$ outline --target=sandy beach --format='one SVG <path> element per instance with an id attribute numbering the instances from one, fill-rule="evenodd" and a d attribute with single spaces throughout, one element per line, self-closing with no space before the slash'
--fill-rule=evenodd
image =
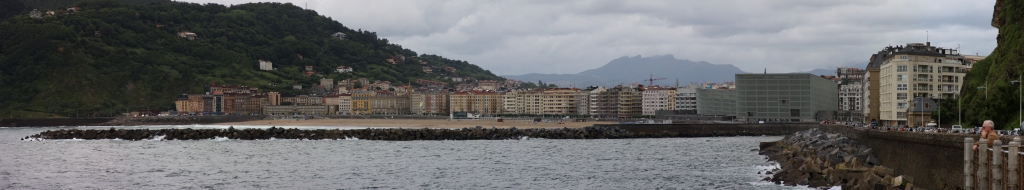
<path id="1" fill-rule="evenodd" d="M 384 119 L 375 118 L 371 119 L 321 119 L 299 120 L 260 120 L 240 122 L 217 123 L 217 125 L 241 125 L 264 126 L 314 126 L 365 127 L 389 127 L 412 128 L 472 128 L 478 126 L 489 128 L 493 127 L 498 128 L 509 128 L 513 127 L 520 128 L 579 128 L 591 126 L 594 124 L 615 124 L 615 122 L 597 122 L 593 121 L 587 122 L 575 122 L 567 121 L 561 124 L 555 122 L 543 123 L 545 122 L 533 123 L 533 119 L 513 120 L 505 119 L 504 122 L 498 122 L 494 119 L 467 120 L 453 121 L 437 119 Z"/>

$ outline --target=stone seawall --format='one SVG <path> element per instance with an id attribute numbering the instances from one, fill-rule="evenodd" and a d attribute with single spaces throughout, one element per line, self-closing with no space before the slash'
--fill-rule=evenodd
<path id="1" fill-rule="evenodd" d="M 871 148 L 884 166 L 894 169 L 896 173 L 914 176 L 917 180 L 914 186 L 930 189 L 963 189 L 963 142 L 966 137 L 977 138 L 977 135 L 888 131 L 874 130 L 863 128 L 838 125 L 803 124 L 674 124 L 652 125 L 614 125 L 602 125 L 612 127 L 619 127 L 631 132 L 678 132 L 682 135 L 693 137 L 771 135 L 786 135 L 812 128 L 816 128 L 824 132 L 840 134 L 856 141 Z M 1010 142 L 1012 137 L 1002 137 L 1002 142 Z"/>
<path id="2" fill-rule="evenodd" d="M 822 125 L 817 124 L 803 123 L 792 123 L 790 124 L 595 124 L 595 126 L 617 127 L 632 132 L 660 133 L 661 132 L 679 133 L 684 137 L 705 137 L 728 136 L 760 136 L 764 135 L 773 136 L 778 136 L 787 135 L 812 128 L 816 128 Z"/>

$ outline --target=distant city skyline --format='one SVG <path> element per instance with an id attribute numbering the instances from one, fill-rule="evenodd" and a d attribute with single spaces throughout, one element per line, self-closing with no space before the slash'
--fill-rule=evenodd
<path id="1" fill-rule="evenodd" d="M 706 1 L 401 1 L 394 0 L 362 1 L 285 0 L 280 1 L 311 9 L 338 21 L 347 27 L 377 32 L 379 36 L 422 54 L 435 54 L 472 63 L 499 75 L 515 75 L 531 73 L 571 74 L 599 67 L 621 56 L 650 56 L 672 54 L 677 58 L 721 64 L 732 64 L 747 72 L 756 73 L 768 68 L 769 72 L 783 73 L 840 67 L 866 65 L 870 55 L 889 45 L 900 45 L 930 41 L 932 45 L 949 48 L 960 47 L 963 54 L 988 55 L 995 47 L 998 30 L 989 25 L 995 0 L 886 1 L 882 0 L 850 1 L 758 1 L 736 0 Z M 250 0 L 184 0 L 188 2 L 232 5 L 254 2 Z"/>

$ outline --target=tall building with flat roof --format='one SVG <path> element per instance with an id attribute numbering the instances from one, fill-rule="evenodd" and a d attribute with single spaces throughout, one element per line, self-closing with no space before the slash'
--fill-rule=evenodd
<path id="1" fill-rule="evenodd" d="M 905 46 L 886 47 L 881 53 L 887 54 L 881 63 L 879 70 L 879 84 L 878 89 L 879 107 L 878 112 L 881 125 L 908 125 L 908 110 L 912 99 L 919 97 L 939 100 L 953 97 L 955 92 L 959 91 L 965 76 L 972 66 L 973 61 L 959 54 L 958 50 L 951 48 L 943 48 L 931 46 L 930 43 L 909 43 Z"/>
<path id="2" fill-rule="evenodd" d="M 838 109 L 838 87 L 835 82 L 807 73 L 792 73 L 790 74 L 736 74 L 736 115 L 738 121 L 765 121 L 808 122 L 826 120 L 834 120 L 835 113 Z M 703 97 L 698 97 L 698 102 Z"/>

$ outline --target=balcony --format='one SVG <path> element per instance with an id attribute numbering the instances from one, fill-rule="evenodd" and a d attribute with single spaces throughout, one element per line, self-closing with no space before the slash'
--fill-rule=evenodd
<path id="1" fill-rule="evenodd" d="M 928 82 L 932 82 L 933 80 L 934 79 L 926 78 L 914 78 L 913 81 Z"/>
<path id="2" fill-rule="evenodd" d="M 931 91 L 935 88 L 923 87 L 914 87 L 913 90 L 918 91 Z"/>
<path id="3" fill-rule="evenodd" d="M 935 71 L 931 69 L 920 69 L 916 68 L 912 71 L 914 72 L 927 73 L 932 73 Z"/>

